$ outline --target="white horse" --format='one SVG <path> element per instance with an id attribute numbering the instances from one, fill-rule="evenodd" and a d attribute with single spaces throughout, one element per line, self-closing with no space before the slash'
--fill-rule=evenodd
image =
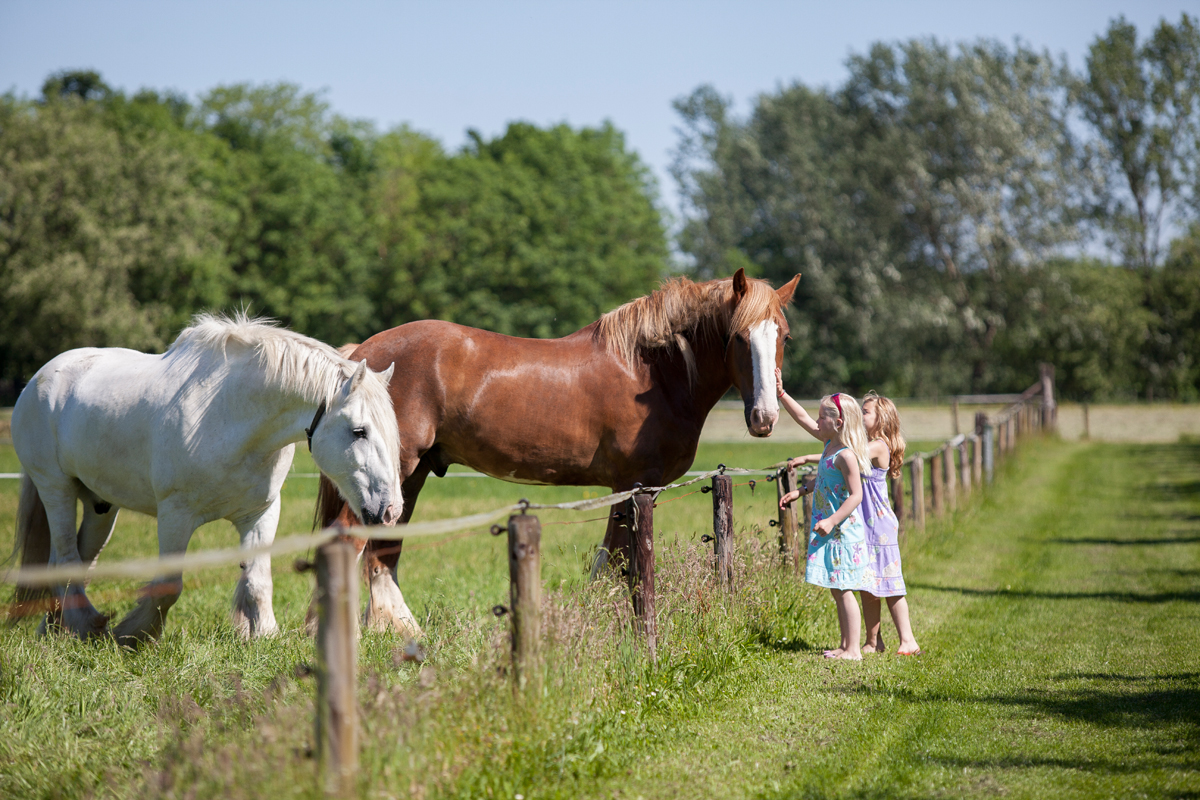
<path id="1" fill-rule="evenodd" d="M 17 543 L 24 565 L 93 563 L 112 534 L 119 507 L 157 516 L 160 556 L 184 553 L 194 530 L 211 520 L 228 519 L 238 528 L 243 548 L 272 543 L 280 515 L 280 489 L 292 463 L 295 444 L 308 438 L 314 461 L 367 523 L 394 523 L 403 508 L 398 476 L 399 434 L 387 386 L 396 365 L 379 374 L 344 358 L 327 345 L 264 321 L 199 315 L 162 356 L 115 348 L 83 348 L 62 353 L 40 369 L 19 397 L 12 415 L 12 440 L 25 472 L 18 512 Z M 243 638 L 276 633 L 269 555 L 246 561 L 234 595 L 233 624 Z M 111 631 L 122 644 L 158 638 L 167 611 L 182 593 L 181 574 L 150 581 L 137 606 Z M 54 586 L 55 606 L 42 628 L 57 619 L 65 630 L 84 638 L 106 632 L 108 620 L 89 601 L 81 584 Z M 83 522 L 76 531 L 76 501 L 83 501 Z M 29 600 L 39 592 L 22 586 L 17 599 Z"/>

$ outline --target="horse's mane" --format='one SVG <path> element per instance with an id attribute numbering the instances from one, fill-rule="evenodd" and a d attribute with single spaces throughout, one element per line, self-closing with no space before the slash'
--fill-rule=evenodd
<path id="1" fill-rule="evenodd" d="M 695 380 L 695 359 L 686 337 L 689 333 L 706 331 L 725 336 L 733 336 L 783 311 L 780 301 L 774 289 L 765 280 L 747 279 L 748 291 L 736 308 L 732 309 L 733 290 L 731 278 L 695 283 L 683 276 L 664 281 L 658 290 L 629 302 L 603 315 L 598 322 L 596 336 L 604 341 L 609 350 L 630 365 L 635 363 L 640 352 L 677 346 L 685 358 L 690 380 Z"/>
<path id="2" fill-rule="evenodd" d="M 198 314 L 169 347 L 166 355 L 181 358 L 206 352 L 227 355 L 230 349 L 245 348 L 253 351 L 268 383 L 285 393 L 297 395 L 310 402 L 332 404 L 344 381 L 352 376 L 358 364 L 343 357 L 333 347 L 293 331 L 278 327 L 274 320 L 248 317 L 243 311 L 231 316 L 207 313 Z M 390 396 L 383 382 L 371 372 L 361 384 L 372 427 L 382 432 L 394 464 L 399 464 L 399 437 Z"/>

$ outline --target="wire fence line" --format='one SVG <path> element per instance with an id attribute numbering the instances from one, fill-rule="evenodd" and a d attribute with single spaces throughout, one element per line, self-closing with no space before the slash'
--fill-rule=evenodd
<path id="1" fill-rule="evenodd" d="M 75 581 L 117 579 L 149 579 L 178 574 L 185 571 L 234 565 L 262 555 L 281 556 L 305 552 L 345 535 L 388 541 L 435 536 L 486 525 L 513 513 L 540 510 L 584 511 L 613 506 L 636 495 L 649 494 L 655 496 L 665 491 L 686 487 L 721 474 L 754 475 L 775 475 L 783 463 L 762 469 L 729 468 L 722 465 L 715 470 L 686 473 L 695 476 L 690 480 L 654 487 L 640 487 L 595 498 L 552 504 L 534 503 L 524 500 L 483 512 L 449 519 L 426 521 L 393 526 L 359 526 L 327 529 L 320 532 L 285 536 L 268 545 L 246 548 L 226 548 L 100 564 L 71 564 L 16 568 L 0 573 L 0 584 L 20 584 L 26 586 L 45 586 Z"/>

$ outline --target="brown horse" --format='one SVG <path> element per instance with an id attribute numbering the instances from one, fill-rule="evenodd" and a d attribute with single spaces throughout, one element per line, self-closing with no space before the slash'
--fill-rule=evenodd
<path id="1" fill-rule="evenodd" d="M 769 436 L 779 415 L 774 376 L 789 329 L 782 310 L 791 300 L 799 275 L 778 290 L 739 271 L 731 278 L 694 283 L 683 277 L 667 281 L 659 290 L 621 306 L 574 334 L 553 341 L 515 338 L 442 321 L 416 321 L 372 336 L 351 356 L 378 370 L 393 363 L 405 366 L 389 385 L 401 437 L 402 522 L 408 521 L 429 473 L 444 476 L 450 464 L 463 464 L 500 479 L 523 483 L 606 486 L 617 492 L 640 485 L 662 485 L 683 475 L 693 462 L 701 430 L 712 407 L 734 385 L 742 396 L 747 427 L 752 436 Z M 370 597 L 367 625 L 414 635 L 421 631 L 404 602 L 394 577 L 401 544 L 393 541 L 358 542 L 365 547 Z M 358 524 L 331 483 L 322 478 L 315 522 L 322 526 Z M 615 524 L 611 516 L 601 555 L 614 548 Z"/>

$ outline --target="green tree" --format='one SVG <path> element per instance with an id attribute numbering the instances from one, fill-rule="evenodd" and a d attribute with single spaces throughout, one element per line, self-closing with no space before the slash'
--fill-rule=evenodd
<path id="1" fill-rule="evenodd" d="M 989 388 L 1002 380 L 991 361 L 991 344 L 1006 323 L 1005 273 L 1026 270 L 1078 239 L 1079 203 L 1073 199 L 1074 173 L 1063 66 L 1044 54 L 985 41 L 953 51 L 934 42 L 913 41 L 898 45 L 874 45 L 867 55 L 850 59 L 850 79 L 839 91 L 818 91 L 797 85 L 759 96 L 747 121 L 731 119 L 727 102 L 706 86 L 676 104 L 686 126 L 675 169 L 687 203 L 680 243 L 699 275 L 725 274 L 750 262 L 754 271 L 777 282 L 804 273 L 793 312 L 796 343 L 789 350 L 788 384 L 805 393 L 871 387 L 902 394 Z"/>
<path id="2" fill-rule="evenodd" d="M 229 302 L 272 317 L 304 333 L 336 344 L 370 333 L 373 306 L 369 294 L 373 257 L 361 194 L 355 182 L 347 178 L 332 143 L 335 133 L 344 137 L 359 134 L 361 129 L 332 116 L 321 99 L 287 83 L 258 87 L 247 85 L 218 87 L 202 97 L 196 114 L 199 126 L 222 142 L 213 154 L 209 192 L 233 214 L 234 222 L 225 240 L 230 267 L 234 274 Z"/>
<path id="3" fill-rule="evenodd" d="M 103 103 L 81 100 L 75 92 L 50 93 L 40 104 L 5 96 L 0 102 L 0 380 L 22 381 L 52 356 L 67 348 L 88 345 L 118 345 L 153 350 L 163 347 L 189 310 L 223 302 L 223 254 L 212 220 L 220 214 L 206 198 L 194 192 L 188 153 L 178 151 L 173 137 L 154 130 L 134 139 L 112 129 Z"/>
<path id="4" fill-rule="evenodd" d="M 1146 310 L 1151 316 L 1151 327 L 1143 353 L 1141 365 L 1144 369 L 1147 395 L 1194 401 L 1200 398 L 1200 223 L 1194 223 L 1187 233 L 1174 241 L 1163 267 L 1153 274 L 1146 292 Z"/>
<path id="5" fill-rule="evenodd" d="M 1107 32 L 1090 46 L 1084 78 L 1079 82 L 1078 97 L 1085 118 L 1097 135 L 1101 179 L 1098 189 L 1098 215 L 1113 245 L 1127 265 L 1147 269 L 1160 263 L 1161 241 L 1165 228 L 1180 220 L 1180 213 L 1190 205 L 1194 216 L 1200 195 L 1196 193 L 1198 142 L 1200 136 L 1200 32 L 1195 19 L 1184 13 L 1176 26 L 1163 19 L 1148 41 L 1139 46 L 1136 27 L 1122 16 L 1111 23 Z"/>
<path id="6" fill-rule="evenodd" d="M 666 240 L 650 174 L 634 154 L 625 151 L 623 136 L 611 126 L 575 131 L 564 125 L 544 129 L 514 122 L 502 136 L 487 142 L 476 134 L 464 152 L 446 157 L 433 142 L 404 129 L 383 137 L 375 148 L 377 171 L 370 190 L 371 216 L 382 258 L 379 286 L 381 324 L 390 325 L 421 318 L 440 318 L 516 335 L 544 337 L 564 335 L 596 319 L 601 313 L 654 287 L 666 265 Z"/>

